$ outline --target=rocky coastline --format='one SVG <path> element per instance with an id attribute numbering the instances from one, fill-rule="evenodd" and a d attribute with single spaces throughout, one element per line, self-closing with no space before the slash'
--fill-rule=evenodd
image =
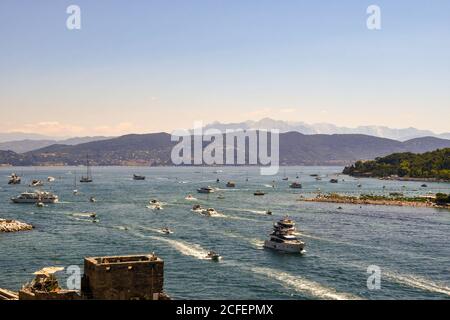
<path id="1" fill-rule="evenodd" d="M 15 232 L 31 230 L 33 229 L 33 226 L 23 222 L 15 220 L 7 219 L 0 219 L 0 232 Z"/>

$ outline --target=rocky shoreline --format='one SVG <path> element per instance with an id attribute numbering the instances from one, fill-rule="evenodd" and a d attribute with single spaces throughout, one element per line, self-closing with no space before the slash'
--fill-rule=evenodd
<path id="1" fill-rule="evenodd" d="M 382 200 L 364 199 L 344 198 L 330 197 L 322 196 L 318 196 L 314 198 L 301 198 L 297 201 L 316 202 L 336 203 L 343 204 L 371 205 L 399 206 L 420 207 L 434 208 L 449 209 L 450 211 L 450 206 L 445 206 L 437 205 L 431 202 L 408 201 L 394 200 Z"/>
<path id="2" fill-rule="evenodd" d="M 32 230 L 33 226 L 23 222 L 15 220 L 5 219 L 0 219 L 0 232 L 14 232 Z"/>

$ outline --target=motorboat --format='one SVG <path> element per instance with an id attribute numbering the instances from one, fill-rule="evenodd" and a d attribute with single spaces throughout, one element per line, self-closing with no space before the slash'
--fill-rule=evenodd
<path id="1" fill-rule="evenodd" d="M 302 188 L 302 184 L 297 182 L 294 182 L 290 184 L 289 187 L 292 188 L 296 189 L 300 189 Z"/>
<path id="2" fill-rule="evenodd" d="M 40 191 L 36 191 L 32 192 L 25 192 L 16 197 L 11 198 L 11 201 L 15 203 L 31 203 L 36 204 L 40 202 L 44 204 L 49 203 L 57 203 L 59 200 L 58 196 L 50 192 Z"/>
<path id="3" fill-rule="evenodd" d="M 133 174 L 133 180 L 141 180 L 141 181 L 146 179 L 146 177 L 144 176 Z"/>
<path id="4" fill-rule="evenodd" d="M 262 191 L 258 190 L 254 192 L 254 196 L 264 196 L 266 193 Z"/>
<path id="5" fill-rule="evenodd" d="M 167 234 L 171 234 L 174 232 L 172 231 L 167 227 L 163 227 L 161 230 L 162 233 Z"/>
<path id="6" fill-rule="evenodd" d="M 42 181 L 40 180 L 35 179 L 33 180 L 32 181 L 29 186 L 32 187 L 39 187 L 44 185 Z"/>
<path id="7" fill-rule="evenodd" d="M 198 193 L 202 193 L 206 194 L 213 193 L 214 191 L 214 189 L 212 187 L 208 186 L 206 187 L 202 187 L 198 189 L 197 190 Z"/>
<path id="8" fill-rule="evenodd" d="M 291 218 L 285 217 L 273 225 L 273 231 L 270 235 L 268 240 L 265 240 L 264 245 L 265 248 L 281 251 L 293 253 L 303 253 L 305 244 L 303 241 L 299 240 L 295 234 L 295 223 Z"/>
<path id="9" fill-rule="evenodd" d="M 216 210 L 213 208 L 207 208 L 209 209 L 205 209 L 201 211 L 201 214 L 207 216 L 212 216 L 218 214 Z"/>
<path id="10" fill-rule="evenodd" d="M 16 173 L 12 173 L 8 182 L 8 184 L 13 185 L 22 183 L 21 182 L 21 177 L 19 177 Z"/>
<path id="11" fill-rule="evenodd" d="M 209 251 L 206 256 L 205 258 L 212 261 L 216 261 L 216 262 L 220 260 L 221 258 L 221 256 L 217 253 L 213 251 Z"/>

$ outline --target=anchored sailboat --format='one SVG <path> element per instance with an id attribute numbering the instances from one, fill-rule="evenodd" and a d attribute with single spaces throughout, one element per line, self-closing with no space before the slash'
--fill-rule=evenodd
<path id="1" fill-rule="evenodd" d="M 86 155 L 86 176 L 83 175 L 80 180 L 81 183 L 88 183 L 93 182 L 90 166 L 89 159 L 88 155 Z"/>

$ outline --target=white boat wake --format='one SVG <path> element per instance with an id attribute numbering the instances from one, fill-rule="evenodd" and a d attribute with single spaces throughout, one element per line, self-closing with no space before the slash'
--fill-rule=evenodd
<path id="1" fill-rule="evenodd" d="M 254 273 L 262 275 L 276 280 L 282 284 L 286 287 L 291 288 L 299 292 L 304 293 L 316 298 L 332 300 L 358 300 L 362 298 L 352 294 L 337 292 L 335 289 L 328 287 L 322 285 L 316 282 L 299 277 L 279 270 L 261 267 L 254 267 L 250 269 Z"/>

